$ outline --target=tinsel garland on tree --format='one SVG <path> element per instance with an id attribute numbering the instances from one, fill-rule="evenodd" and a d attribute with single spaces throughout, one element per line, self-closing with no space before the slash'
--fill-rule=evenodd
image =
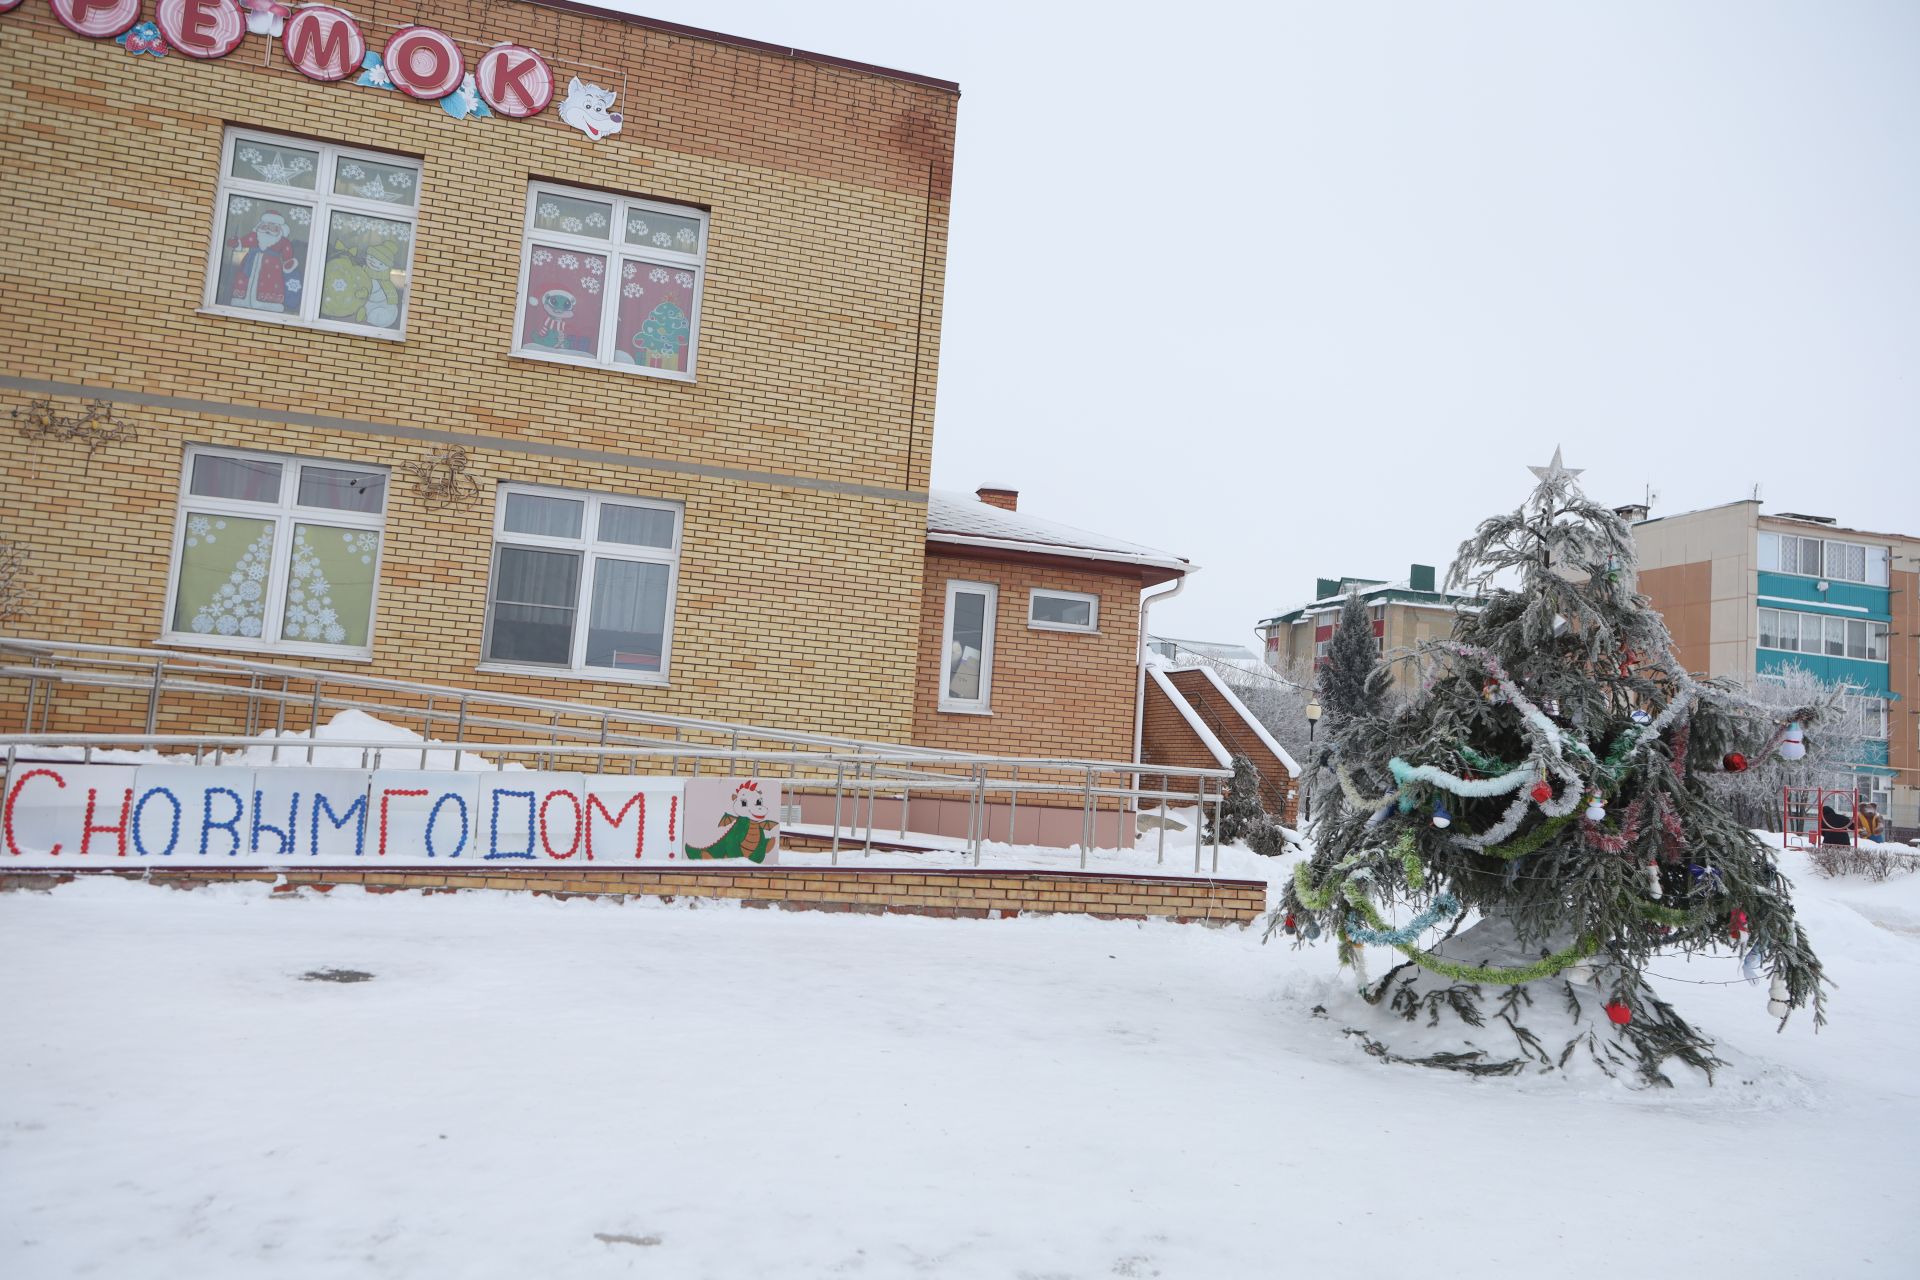
<path id="1" fill-rule="evenodd" d="M 1711 1043 L 1647 988 L 1643 972 L 1654 955 L 1731 948 L 1771 979 L 1769 1008 L 1782 1018 L 1809 1003 L 1823 1022 L 1821 966 L 1800 929 L 1773 853 L 1721 805 L 1704 776 L 1728 759 L 1796 749 L 1827 708 L 1810 705 L 1782 715 L 1726 683 L 1693 679 L 1676 663 L 1665 624 L 1633 587 L 1633 537 L 1616 514 L 1584 497 L 1557 454 L 1521 510 L 1485 521 L 1461 549 L 1447 586 L 1479 597 L 1478 607 L 1460 612 L 1454 636 L 1414 654 L 1424 676 L 1419 694 L 1396 706 L 1360 705 L 1331 723 L 1325 756 L 1338 789 L 1318 804 L 1315 857 L 1298 867 L 1271 924 L 1305 942 L 1329 935 L 1357 970 L 1364 945 L 1392 947 L 1408 962 L 1362 993 L 1407 1015 L 1450 1008 L 1466 1027 L 1482 1027 L 1480 987 L 1522 988 L 1554 979 L 1565 1006 L 1584 1011 L 1574 986 L 1593 983 L 1605 997 L 1606 1022 L 1580 1030 L 1595 1060 L 1611 1072 L 1625 1048 L 1643 1080 L 1666 1083 L 1662 1065 L 1674 1059 L 1711 1073 Z M 1553 1055 L 1515 1017 L 1535 1002 L 1529 997 L 1501 1004 L 1525 1062 L 1564 1066 L 1575 1045 Z M 1406 1059 L 1370 1039 L 1369 1051 L 1392 1059 L 1458 1067 L 1459 1053 Z M 1476 1074 L 1505 1074 L 1503 1065 L 1480 1063 Z M 1418 940 L 1440 928 L 1446 935 L 1426 947 Z"/>

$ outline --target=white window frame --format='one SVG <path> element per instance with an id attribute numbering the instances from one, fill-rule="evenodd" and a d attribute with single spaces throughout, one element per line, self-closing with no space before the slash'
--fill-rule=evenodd
<path id="1" fill-rule="evenodd" d="M 505 483 L 497 486 L 495 519 L 489 553 L 489 572 L 485 598 L 480 670 L 550 677 L 666 686 L 669 681 L 681 551 L 684 535 L 684 504 L 675 501 L 613 493 L 606 494 L 525 483 Z M 575 600 L 575 622 L 567 665 L 490 659 L 499 548 L 502 544 L 544 550 L 581 552 L 582 567 Z M 663 564 L 668 568 L 667 602 L 663 620 L 661 666 L 657 673 L 585 665 L 594 581 L 602 559 Z M 505 522 L 510 493 L 583 502 L 582 534 L 571 539 L 506 530 Z M 669 549 L 598 540 L 600 507 L 606 503 L 665 511 L 674 518 L 673 547 Z"/>
<path id="2" fill-rule="evenodd" d="M 1890 549 L 1877 545 L 1766 530 L 1760 533 L 1758 564 L 1763 571 L 1830 581 L 1840 581 L 1878 587 L 1889 586 Z M 1796 563 L 1800 558 L 1800 544 L 1810 542 L 1820 546 L 1821 572 L 1807 573 L 1800 568 L 1780 568 L 1783 540 L 1794 540 Z M 1843 571 L 1847 551 L 1856 548 L 1863 552 L 1863 574 L 1856 579 Z M 1772 554 L 1769 558 L 1767 539 L 1772 539 Z M 1840 571 L 1835 571 L 1836 558 L 1840 563 Z"/>
<path id="3" fill-rule="evenodd" d="M 184 451 L 160 642 L 170 645 L 370 660 L 378 623 L 381 570 L 387 542 L 385 520 L 392 479 L 386 468 L 366 464 L 191 444 Z M 173 629 L 189 506 L 196 512 L 270 521 L 275 524 L 273 551 L 266 590 L 261 637 L 225 636 Z M 279 638 L 292 559 L 293 526 L 301 523 L 370 530 L 380 534 L 374 561 L 374 585 L 370 601 L 366 644 L 359 646 Z M 273 504 L 191 494 L 194 461 L 200 457 L 221 457 L 280 465 L 280 497 Z M 298 505 L 298 474 L 302 465 L 378 476 L 383 482 L 381 511 L 370 513 Z"/>
<path id="4" fill-rule="evenodd" d="M 1888 623 L 1871 619 L 1842 618 L 1835 615 L 1761 606 L 1756 612 L 1755 635 L 1756 648 L 1772 652 L 1802 653 L 1822 657 L 1842 657 L 1852 661 L 1889 663 L 1891 628 Z M 1760 644 L 1765 631 L 1760 615 L 1770 612 L 1776 615 L 1775 634 L 1778 639 L 1791 617 L 1795 628 L 1796 642 L 1794 647 Z M 1867 630 L 1867 656 L 1856 656 L 1847 652 L 1850 642 L 1846 637 L 1854 623 L 1862 624 Z M 1842 623 L 1842 653 L 1834 654 L 1828 652 L 1826 638 L 1829 622 Z M 1805 648 L 1806 619 L 1814 619 L 1817 636 L 1811 637 L 1818 647 L 1810 650 Z M 1880 656 L 1872 656 L 1877 638 Z"/>
<path id="5" fill-rule="evenodd" d="M 421 217 L 422 161 L 407 155 L 336 145 L 267 131 L 229 127 L 224 138 L 211 229 L 201 311 L 209 314 L 404 342 L 409 318 Z M 302 294 L 299 314 L 273 313 L 216 302 L 225 267 L 225 234 L 228 198 L 235 195 L 314 206 L 314 218 L 307 244 L 307 261 L 301 265 Z M 319 314 L 324 253 L 316 253 L 315 245 L 324 246 L 329 215 L 334 211 L 352 212 L 410 224 L 412 231 L 396 329 L 326 319 Z M 232 176 L 235 145 L 250 141 L 276 146 L 318 150 L 315 187 L 312 191 Z M 409 207 L 333 193 L 335 169 L 341 159 L 363 159 L 386 166 L 411 168 L 415 174 L 414 203 Z M 314 270 L 316 257 L 322 270 Z"/>
<path id="6" fill-rule="evenodd" d="M 710 222 L 709 211 L 696 207 L 547 182 L 531 182 L 523 213 L 523 241 L 510 338 L 510 352 L 517 357 L 685 382 L 696 381 Z M 606 258 L 608 287 L 602 289 L 598 350 L 593 357 L 524 344 L 523 339 L 532 257 L 537 239 L 542 245 L 585 252 Z M 612 286 L 626 260 L 657 266 L 691 271 L 694 281 L 686 369 L 667 370 L 613 360 L 613 347 L 618 342 L 617 319 L 620 291 Z M 613 206 L 606 240 L 534 228 L 536 205 L 542 194 L 609 203 Z M 623 239 L 628 209 L 638 209 L 696 221 L 700 229 L 699 253 L 687 254 L 658 247 L 626 245 Z"/>
<path id="7" fill-rule="evenodd" d="M 1062 590 L 1035 588 L 1029 591 L 1028 628 L 1034 630 L 1090 634 L 1097 634 L 1099 629 L 1099 612 L 1100 598 L 1097 594 Z M 1089 621 L 1088 625 L 1069 624 L 1037 620 L 1034 616 L 1035 605 L 1042 596 L 1087 603 L 1089 607 Z"/>
<path id="8" fill-rule="evenodd" d="M 991 583 L 954 579 L 946 583 L 944 620 L 938 670 L 940 711 L 964 714 L 991 714 L 991 694 L 998 598 L 998 586 Z M 949 696 L 950 658 L 952 653 L 956 596 L 963 593 L 985 595 L 979 696 L 975 699 L 957 699 Z"/>

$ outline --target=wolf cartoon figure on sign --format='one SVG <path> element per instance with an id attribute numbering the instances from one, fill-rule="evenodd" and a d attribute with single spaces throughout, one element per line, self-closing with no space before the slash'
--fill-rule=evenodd
<path id="1" fill-rule="evenodd" d="M 564 123 L 579 130 L 595 141 L 619 132 L 622 126 L 622 114 L 611 110 L 617 94 L 613 91 L 584 83 L 576 76 L 569 81 L 567 96 L 557 110 Z"/>
<path id="2" fill-rule="evenodd" d="M 779 824 L 769 814 L 766 798 L 755 781 L 746 781 L 736 787 L 719 822 L 725 833 L 705 847 L 688 846 L 686 855 L 690 860 L 743 858 L 756 863 L 764 862 Z"/>

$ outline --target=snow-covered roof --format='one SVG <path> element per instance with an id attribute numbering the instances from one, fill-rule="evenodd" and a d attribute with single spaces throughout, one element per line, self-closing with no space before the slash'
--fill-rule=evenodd
<path id="1" fill-rule="evenodd" d="M 1154 548 L 997 507 L 966 494 L 934 489 L 928 496 L 928 541 L 998 550 L 1018 551 L 1166 569 L 1183 575 L 1196 569 L 1189 561 Z"/>
<path id="2" fill-rule="evenodd" d="M 1437 609 L 1453 612 L 1474 612 L 1479 607 L 1472 597 L 1442 590 L 1428 591 L 1414 589 L 1406 578 L 1395 582 L 1378 583 L 1310 601 L 1263 620 L 1262 625 L 1300 617 L 1339 613 L 1349 593 L 1363 600 L 1385 597 L 1392 603 L 1403 607 Z"/>

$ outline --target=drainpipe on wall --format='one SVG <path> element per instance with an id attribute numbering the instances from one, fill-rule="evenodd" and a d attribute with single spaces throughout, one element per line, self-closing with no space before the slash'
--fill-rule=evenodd
<path id="1" fill-rule="evenodd" d="M 1147 664 L 1150 608 L 1153 604 L 1174 598 L 1184 589 L 1186 578 L 1185 573 L 1175 580 L 1171 590 L 1151 595 L 1143 594 L 1141 599 L 1137 659 L 1136 703 L 1134 720 L 1132 762 L 1137 766 L 1141 763 L 1141 755 L 1144 717 L 1145 674 Z M 1139 802 L 1137 796 L 1140 785 L 1140 772 L 1137 767 L 1132 774 L 1132 788 L 1136 792 L 1135 809 L 1137 815 Z"/>

